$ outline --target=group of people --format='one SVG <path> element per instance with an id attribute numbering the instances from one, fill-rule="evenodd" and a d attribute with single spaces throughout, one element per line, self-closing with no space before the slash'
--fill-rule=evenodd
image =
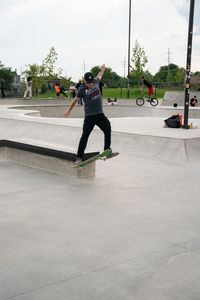
<path id="1" fill-rule="evenodd" d="M 73 98 L 76 96 L 76 93 L 81 85 L 84 84 L 84 80 L 80 79 L 79 79 L 77 84 L 76 85 L 72 82 L 71 81 L 69 89 L 70 93 L 70 97 Z M 56 82 L 55 87 L 56 92 L 58 99 L 61 93 L 62 94 L 66 97 L 68 97 L 69 96 L 65 93 L 66 91 L 66 89 L 65 89 L 57 83 Z M 102 90 L 104 86 L 104 84 L 101 80 L 99 83 L 99 88 L 102 96 Z M 78 104 L 83 105 L 83 100 L 81 97 L 78 101 Z"/>
<path id="2" fill-rule="evenodd" d="M 65 89 L 62 87 L 57 83 L 55 85 L 55 89 L 58 99 L 61 93 L 62 94 L 66 97 L 68 97 L 66 93 L 65 94 Z"/>
<path id="3" fill-rule="evenodd" d="M 32 98 L 32 78 L 29 76 L 27 79 L 25 88 L 24 97 L 26 99 L 28 94 L 29 98 Z M 78 84 L 77 82 L 76 87 L 72 81 L 69 88 L 71 98 L 74 98 L 76 94 L 76 92 L 83 83 L 84 85 L 84 80 L 79 79 Z M 68 95 L 66 93 L 66 89 L 58 84 L 57 82 L 55 85 L 55 89 L 57 97 L 59 98 L 60 94 L 62 94 L 66 97 L 68 97 Z M 0 85 L 1 89 L 2 97 L 5 97 L 4 89 L 5 87 L 5 83 L 4 79 L 0 78 Z M 102 87 L 105 85 L 101 82 L 100 81 L 99 86 L 101 94 L 102 96 Z M 81 97 L 77 103 L 83 105 L 83 100 Z"/>
<path id="4" fill-rule="evenodd" d="M 66 90 L 68 89 L 66 89 L 58 83 L 55 84 L 55 89 L 57 97 L 59 98 L 60 94 L 62 94 L 66 97 L 68 97 L 67 93 L 66 95 Z M 76 94 L 76 88 L 78 89 L 78 87 L 76 87 L 75 86 L 72 81 L 69 88 L 71 98 L 74 98 Z"/>
<path id="5" fill-rule="evenodd" d="M 24 99 L 25 97 L 26 99 L 28 92 L 29 94 L 30 99 L 32 96 L 32 78 L 29 76 L 27 79 L 25 91 L 24 95 Z M 0 78 L 0 86 L 2 98 L 5 98 L 5 88 L 6 86 L 5 81 L 1 76 Z"/>

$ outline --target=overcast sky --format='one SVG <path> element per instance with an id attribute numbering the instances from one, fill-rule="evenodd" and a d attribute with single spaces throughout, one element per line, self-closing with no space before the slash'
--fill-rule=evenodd
<path id="1" fill-rule="evenodd" d="M 72 77 L 76 82 L 84 72 L 84 61 L 86 71 L 90 70 L 94 65 L 100 65 L 104 63 L 120 75 L 124 76 L 124 57 L 127 63 L 128 45 L 128 20 L 129 0 L 30 0 L 0 0 L 0 61 L 5 65 L 17 69 L 18 73 L 25 69 L 25 65 L 35 63 L 40 64 L 53 45 L 58 53 L 57 67 L 63 68 L 63 74 Z M 159 67 L 168 63 L 168 51 L 170 47 L 170 61 L 182 67 L 186 66 L 186 55 L 188 28 L 189 10 L 190 0 L 132 0 L 132 18 L 131 41 L 131 49 L 133 48 L 136 38 L 146 52 L 149 62 L 147 68 L 153 75 L 158 71 Z M 200 70 L 200 0 L 195 0 L 195 20 L 193 44 L 192 71 Z M 127 74 L 127 64 L 126 65 L 126 76 Z"/>

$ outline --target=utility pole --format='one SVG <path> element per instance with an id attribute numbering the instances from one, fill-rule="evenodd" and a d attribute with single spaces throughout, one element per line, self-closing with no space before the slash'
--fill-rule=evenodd
<path id="1" fill-rule="evenodd" d="M 167 59 L 167 65 L 168 69 L 167 70 L 167 75 L 166 79 L 167 83 L 167 86 L 169 86 L 170 73 L 170 69 L 171 57 L 173 53 L 172 53 L 170 48 L 168 48 L 167 56 L 166 61 Z"/>
<path id="2" fill-rule="evenodd" d="M 126 67 L 127 61 L 126 63 L 126 58 L 124 57 L 123 63 L 124 77 L 125 78 L 126 74 L 125 76 L 126 72 Z"/>
<path id="3" fill-rule="evenodd" d="M 83 60 L 83 64 L 82 64 L 84 75 L 86 72 L 86 65 L 85 60 Z"/>
<path id="4" fill-rule="evenodd" d="M 189 103 L 190 85 L 190 81 L 191 63 L 192 47 L 193 29 L 194 11 L 195 0 L 190 0 L 190 8 L 189 19 L 188 38 L 187 52 L 186 69 L 185 90 L 185 96 L 184 115 L 184 125 L 182 126 L 184 129 L 188 129 L 191 127 L 189 126 L 188 125 L 188 119 Z"/>
<path id="5" fill-rule="evenodd" d="M 169 67 L 170 63 L 170 59 L 171 61 L 170 56 L 170 48 L 168 48 L 168 77 L 167 78 L 168 86 L 169 88 L 169 83 L 170 69 Z"/>
<path id="6" fill-rule="evenodd" d="M 127 91 L 127 98 L 129 98 L 130 94 L 130 43 L 131 27 L 131 0 L 129 0 L 129 27 L 128 42 L 128 76 Z"/>

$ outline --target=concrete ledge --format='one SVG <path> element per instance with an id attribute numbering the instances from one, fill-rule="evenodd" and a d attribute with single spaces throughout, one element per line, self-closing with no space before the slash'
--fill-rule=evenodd
<path id="1" fill-rule="evenodd" d="M 49 171 L 55 173 L 66 175 L 75 176 L 81 178 L 94 177 L 96 169 L 96 162 L 94 162 L 82 169 L 74 169 L 73 167 L 76 156 L 76 153 L 67 152 L 45 147 L 39 146 L 32 144 L 21 143 L 16 141 L 4 140 L 0 140 L 0 159 L 6 160 L 10 160 L 17 163 L 27 166 L 40 169 Z M 87 159 L 93 156 L 98 154 L 100 152 L 92 152 L 90 153 L 86 153 L 84 158 Z"/>

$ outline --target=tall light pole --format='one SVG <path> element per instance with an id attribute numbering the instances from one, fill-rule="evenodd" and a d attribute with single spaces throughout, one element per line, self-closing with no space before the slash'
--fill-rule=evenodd
<path id="1" fill-rule="evenodd" d="M 128 42 L 128 76 L 127 91 L 127 98 L 129 98 L 130 94 L 130 47 L 131 31 L 131 0 L 129 0 L 129 27 Z"/>
<path id="2" fill-rule="evenodd" d="M 186 129 L 189 129 L 188 120 L 189 102 L 190 86 L 190 78 L 191 64 L 192 46 L 193 28 L 194 12 L 194 8 L 195 0 L 190 0 L 190 8 L 189 19 L 188 38 L 187 53 L 186 70 L 185 89 L 185 96 L 184 115 L 184 124 L 182 127 Z"/>

